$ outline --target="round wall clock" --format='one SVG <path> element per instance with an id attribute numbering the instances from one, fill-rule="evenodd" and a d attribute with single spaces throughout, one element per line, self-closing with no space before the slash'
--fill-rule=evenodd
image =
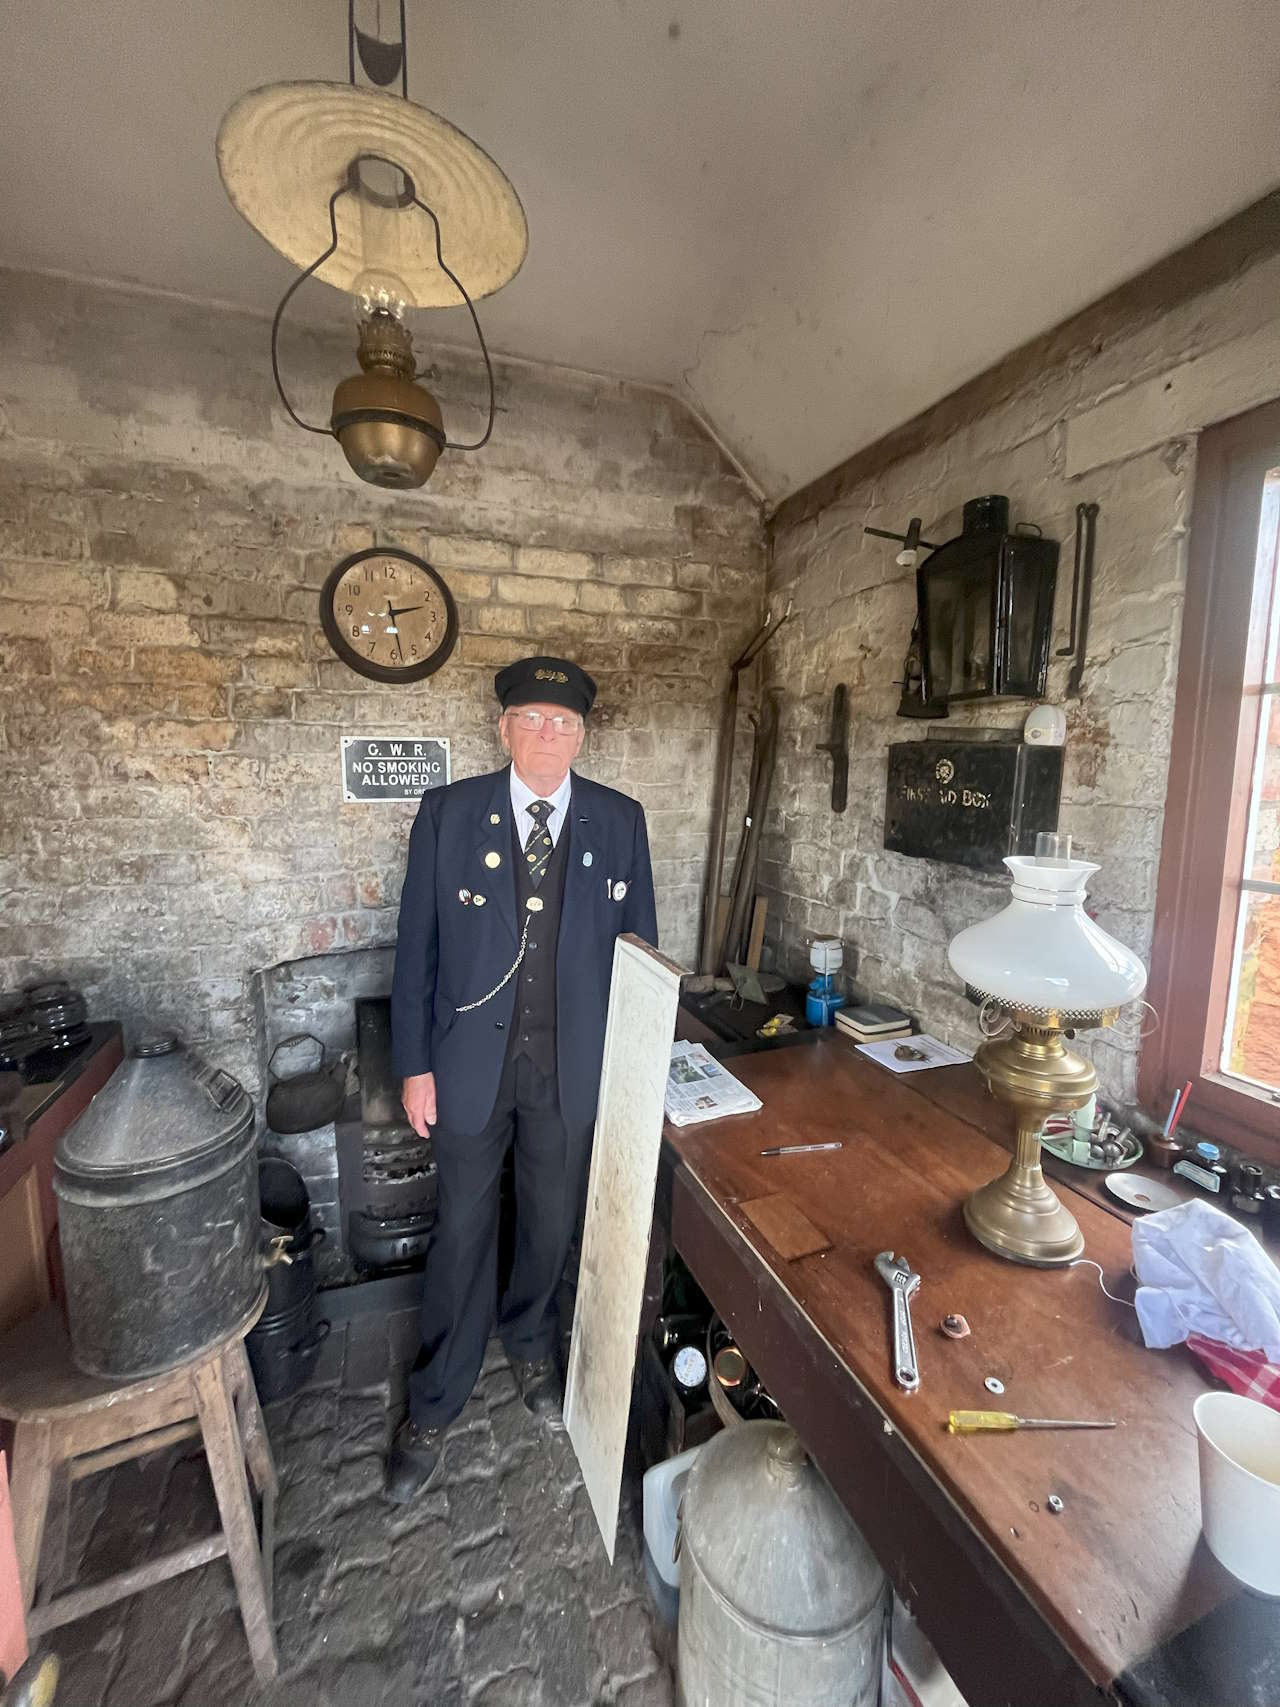
<path id="1" fill-rule="evenodd" d="M 372 547 L 350 555 L 331 571 L 320 594 L 320 619 L 326 637 L 339 658 L 357 673 L 378 682 L 397 683 L 421 680 L 437 671 L 449 657 L 457 640 L 457 611 L 451 592 L 439 573 L 420 557 L 395 547 Z"/>

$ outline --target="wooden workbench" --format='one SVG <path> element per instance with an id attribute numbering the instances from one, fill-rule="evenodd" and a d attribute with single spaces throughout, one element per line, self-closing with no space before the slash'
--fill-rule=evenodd
<path id="1" fill-rule="evenodd" d="M 1141 1703 L 1206 1700 L 1215 1707 L 1280 1699 L 1280 1660 L 1242 1658 L 1241 1632 L 1258 1624 L 1280 1652 L 1280 1608 L 1248 1597 L 1209 1554 L 1201 1539 L 1193 1402 L 1208 1384 L 1186 1351 L 1146 1351 L 1131 1311 L 1104 1298 L 1094 1269 L 1034 1270 L 992 1257 L 965 1231 L 960 1210 L 967 1193 L 1005 1168 L 1009 1153 L 992 1134 L 1012 1130 L 1008 1113 L 984 1096 L 972 1069 L 949 1069 L 951 1096 L 936 1072 L 895 1077 L 833 1035 L 811 1048 L 736 1058 L 728 1066 L 764 1100 L 759 1114 L 667 1132 L 658 1219 L 857 1521 L 973 1707 L 992 1702 L 1058 1707 L 1111 1695 Z M 890 1297 L 872 1262 L 886 1248 L 904 1254 L 923 1278 L 913 1308 L 923 1385 L 911 1396 L 892 1383 Z M 1177 1693 L 1161 1661 L 1180 1632 L 1205 1629 L 1247 1670 L 1229 1694 Z M 945 1432 L 949 1409 L 988 1407 L 1034 1416 L 1115 1417 L 1122 1426 L 1110 1432 L 1031 1432 L 954 1437 Z M 1118 1291 L 1132 1261 L 1128 1224 L 1082 1194 L 1071 1198 L 1092 1256 Z M 791 1260 L 770 1243 L 743 1205 L 778 1193 L 818 1230 L 828 1247 Z M 842 1139 L 839 1152 L 762 1159 L 764 1145 Z M 953 1342 L 937 1331 L 941 1316 L 954 1310 L 968 1317 L 973 1336 Z M 989 1374 L 1006 1383 L 1000 1400 L 983 1388 Z M 1051 1491 L 1065 1502 L 1057 1517 L 1046 1506 Z M 1190 1678 L 1203 1655 L 1174 1669 Z"/>

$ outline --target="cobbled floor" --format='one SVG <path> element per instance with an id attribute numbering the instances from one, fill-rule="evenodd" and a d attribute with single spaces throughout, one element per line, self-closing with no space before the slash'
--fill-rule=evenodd
<path id="1" fill-rule="evenodd" d="M 478 1388 L 450 1434 L 436 1482 L 409 1508 L 390 1508 L 380 1497 L 383 1452 L 404 1398 L 394 1317 L 391 1333 L 358 1323 L 331 1335 L 307 1390 L 265 1412 L 281 1482 L 275 1557 L 275 1623 L 281 1670 L 278 1681 L 264 1690 L 255 1685 L 227 1563 L 220 1560 L 51 1634 L 47 1641 L 64 1660 L 56 1707 L 471 1707 L 670 1707 L 673 1701 L 670 1636 L 652 1620 L 645 1585 L 636 1487 L 627 1487 L 615 1564 L 608 1565 L 569 1441 L 538 1426 L 519 1402 L 501 1347 L 492 1342 Z M 203 1457 L 193 1442 L 80 1483 L 70 1515 L 68 1565 L 60 1583 L 86 1582 L 216 1528 L 216 1510 Z"/>

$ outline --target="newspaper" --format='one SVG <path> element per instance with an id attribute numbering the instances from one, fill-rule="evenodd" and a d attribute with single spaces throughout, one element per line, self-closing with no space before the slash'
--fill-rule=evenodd
<path id="1" fill-rule="evenodd" d="M 763 1107 L 760 1099 L 716 1061 L 701 1044 L 677 1040 L 672 1046 L 665 1100 L 666 1119 L 679 1126 L 755 1111 Z"/>

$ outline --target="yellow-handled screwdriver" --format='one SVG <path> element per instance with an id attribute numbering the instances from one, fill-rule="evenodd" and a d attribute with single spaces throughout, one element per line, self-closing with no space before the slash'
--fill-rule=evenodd
<path id="1" fill-rule="evenodd" d="M 1036 1429 L 1110 1429 L 1118 1426 L 1114 1420 L 1073 1420 L 1024 1418 L 1008 1412 L 984 1410 L 960 1410 L 949 1412 L 948 1432 L 952 1434 L 965 1434 L 988 1431 L 1011 1431 L 1025 1428 Z"/>

